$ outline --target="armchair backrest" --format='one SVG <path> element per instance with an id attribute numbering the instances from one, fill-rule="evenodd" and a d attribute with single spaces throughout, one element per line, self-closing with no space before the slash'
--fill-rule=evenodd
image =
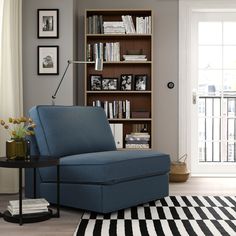
<path id="1" fill-rule="evenodd" d="M 64 156 L 85 153 L 116 150 L 115 142 L 107 119 L 104 111 L 102 108 L 94 107 L 66 106 L 50 106 L 43 105 L 39 106 L 36 106 L 30 109 L 29 114 L 30 116 L 36 124 L 35 132 L 35 136 L 39 151 L 41 155 L 48 155 L 61 157 Z"/>

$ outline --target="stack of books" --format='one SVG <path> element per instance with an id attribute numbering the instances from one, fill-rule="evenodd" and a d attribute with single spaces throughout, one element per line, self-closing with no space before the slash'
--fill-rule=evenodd
<path id="1" fill-rule="evenodd" d="M 108 119 L 120 119 L 124 118 L 126 119 L 130 119 L 131 112 L 130 111 L 130 102 L 129 100 L 125 100 L 121 101 L 121 100 L 112 102 L 96 100 L 97 101 L 93 101 L 92 105 L 95 106 L 99 107 L 103 107 L 106 115 Z"/>
<path id="2" fill-rule="evenodd" d="M 136 32 L 132 17 L 131 15 L 122 15 L 122 21 L 123 21 L 126 33 L 127 34 L 135 34 Z"/>
<path id="3" fill-rule="evenodd" d="M 126 61 L 147 61 L 147 56 L 145 55 L 123 55 L 123 59 Z"/>
<path id="4" fill-rule="evenodd" d="M 136 17 L 136 30 L 137 34 L 150 34 L 152 33 L 151 20 L 151 16 L 146 16 L 148 17 Z"/>
<path id="5" fill-rule="evenodd" d="M 87 19 L 87 33 L 90 34 L 101 34 L 105 33 L 103 31 L 103 16 L 101 15 L 92 15 L 94 16 L 89 16 Z"/>
<path id="6" fill-rule="evenodd" d="M 87 61 L 95 61 L 97 58 L 102 59 L 105 61 L 120 61 L 120 43 L 118 42 L 109 42 L 105 43 L 99 42 L 97 43 L 91 44 L 87 44 L 87 51 L 86 53 Z"/>
<path id="7" fill-rule="evenodd" d="M 125 139 L 126 143 L 125 147 L 127 148 L 134 149 L 147 149 L 149 148 L 150 134 L 146 132 L 133 132 L 135 133 L 127 134 Z"/>
<path id="8" fill-rule="evenodd" d="M 126 31 L 125 30 L 124 23 L 121 21 L 107 21 L 103 23 L 104 33 L 105 34 L 125 34 Z"/>
<path id="9" fill-rule="evenodd" d="M 120 43 L 118 42 L 107 42 L 106 44 L 105 42 L 104 58 L 104 60 L 109 62 L 110 61 L 120 61 Z"/>
<path id="10" fill-rule="evenodd" d="M 26 199 L 22 200 L 22 214 L 32 214 L 37 213 L 48 212 L 48 208 L 49 204 L 48 201 L 43 198 L 38 198 L 40 199 Z M 11 215 L 19 215 L 19 200 L 12 200 L 14 201 L 9 201 L 9 204 L 7 208 Z"/>

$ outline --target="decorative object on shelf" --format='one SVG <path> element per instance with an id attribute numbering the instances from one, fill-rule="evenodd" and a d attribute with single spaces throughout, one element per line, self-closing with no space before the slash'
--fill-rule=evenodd
<path id="1" fill-rule="evenodd" d="M 134 85 L 135 90 L 141 91 L 143 90 L 147 90 L 147 75 L 135 75 L 135 87 Z"/>
<path id="2" fill-rule="evenodd" d="M 102 81 L 102 90 L 117 90 L 118 88 L 118 78 L 103 78 Z"/>
<path id="3" fill-rule="evenodd" d="M 170 178 L 170 182 L 186 182 L 188 180 L 190 172 L 188 171 L 186 162 L 187 156 L 187 154 L 184 155 L 178 158 L 176 162 L 172 162 L 171 164 L 171 168 L 169 176 Z M 182 161 L 180 160 L 185 159 Z"/>
<path id="4" fill-rule="evenodd" d="M 95 64 L 95 70 L 98 71 L 102 71 L 103 69 L 103 60 L 100 58 L 96 58 L 96 60 L 94 61 L 77 61 L 69 60 L 67 61 L 67 65 L 65 70 L 54 93 L 52 96 L 52 105 L 55 105 L 56 96 L 62 83 L 64 79 L 68 69 L 71 63 L 72 64 Z"/>
<path id="5" fill-rule="evenodd" d="M 102 76 L 100 75 L 90 75 L 90 90 L 92 91 L 101 90 L 102 88 Z"/>
<path id="6" fill-rule="evenodd" d="M 38 46 L 38 75 L 58 75 L 59 73 L 59 46 Z"/>
<path id="7" fill-rule="evenodd" d="M 38 38 L 59 38 L 59 9 L 38 9 Z"/>
<path id="8" fill-rule="evenodd" d="M 147 60 L 147 56 L 145 55 L 123 55 L 123 57 L 124 61 L 133 62 L 146 62 Z"/>
<path id="9" fill-rule="evenodd" d="M 2 127 L 7 130 L 11 138 L 11 140 L 6 141 L 6 155 L 8 159 L 17 159 L 26 158 L 29 156 L 30 150 L 30 144 L 28 140 L 26 140 L 26 136 L 31 135 L 35 134 L 34 133 L 33 129 L 35 128 L 35 124 L 33 122 L 31 118 L 22 117 L 20 118 L 12 119 L 14 118 L 9 118 L 9 122 L 8 124 L 3 120 L 0 121 Z"/>
<path id="10" fill-rule="evenodd" d="M 131 113 L 131 117 L 134 118 L 150 118 L 150 112 L 148 111 L 132 111 Z"/>
<path id="11" fill-rule="evenodd" d="M 133 86 L 133 75 L 131 74 L 122 74 L 120 77 L 120 90 L 123 91 L 131 91 L 133 87 L 132 84 Z"/>

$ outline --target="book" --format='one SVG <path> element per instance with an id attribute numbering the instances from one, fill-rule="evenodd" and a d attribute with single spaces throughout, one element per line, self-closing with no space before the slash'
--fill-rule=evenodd
<path id="1" fill-rule="evenodd" d="M 23 199 L 22 202 L 22 207 L 27 207 L 29 208 L 34 207 L 49 206 L 49 202 L 45 199 L 43 198 L 39 198 L 37 199 Z M 19 208 L 19 200 L 11 200 L 10 202 L 9 200 L 9 205 L 15 208 Z"/>
<path id="2" fill-rule="evenodd" d="M 135 149 L 149 149 L 149 144 L 126 144 L 125 146 L 126 148 Z"/>
<path id="3" fill-rule="evenodd" d="M 113 116 L 113 106 L 112 102 L 109 102 L 109 118 L 111 119 L 115 118 Z"/>
<path id="4" fill-rule="evenodd" d="M 117 149 L 118 148 L 123 148 L 123 124 L 121 123 L 117 123 L 115 124 L 110 124 L 111 129 L 113 134 Z"/>
<path id="5" fill-rule="evenodd" d="M 126 119 L 130 119 L 130 102 L 131 101 L 127 100 L 125 102 L 126 113 L 125 111 L 125 117 Z"/>
<path id="6" fill-rule="evenodd" d="M 37 199 L 26 199 L 22 200 L 22 213 L 25 214 L 30 214 L 34 213 L 47 212 L 49 204 L 48 201 L 43 198 L 39 198 Z M 19 200 L 12 200 L 14 201 L 9 201 L 9 204 L 7 208 L 11 215 L 19 215 Z"/>

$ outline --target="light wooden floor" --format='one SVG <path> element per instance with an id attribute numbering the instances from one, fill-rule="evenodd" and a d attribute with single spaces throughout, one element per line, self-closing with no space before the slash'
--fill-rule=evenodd
<path id="1" fill-rule="evenodd" d="M 72 236 L 80 219 L 82 212 L 78 210 L 63 208 L 61 210 L 61 216 L 59 219 L 55 218 L 48 220 L 48 221 L 20 226 L 16 224 L 9 223 L 0 218 L 0 236 L 60 236 Z M 170 183 L 170 195 L 232 195 L 236 196 L 236 178 L 191 178 L 185 183 Z M 15 199 L 19 196 L 15 195 L 0 195 L 0 212 L 4 211 L 9 200 Z"/>

